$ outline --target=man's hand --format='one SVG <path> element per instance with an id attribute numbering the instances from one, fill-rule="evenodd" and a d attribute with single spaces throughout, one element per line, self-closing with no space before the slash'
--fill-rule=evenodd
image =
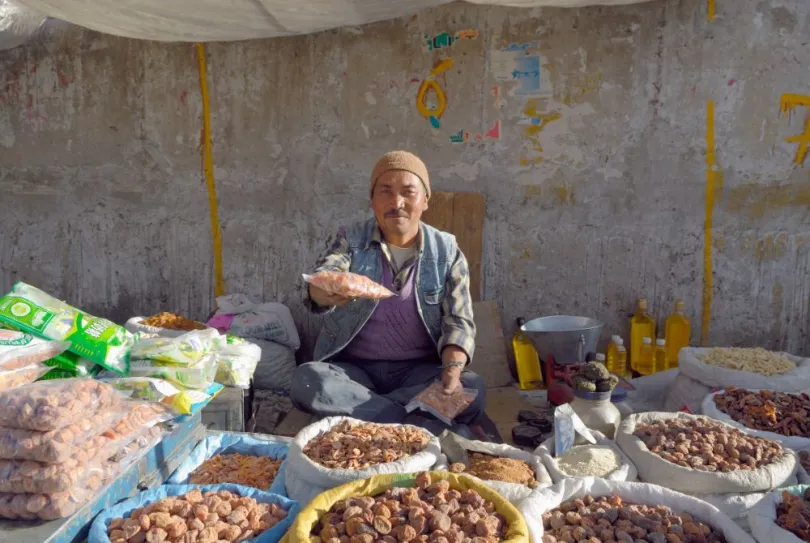
<path id="1" fill-rule="evenodd" d="M 451 395 L 462 388 L 460 378 L 463 366 L 468 362 L 468 356 L 464 350 L 454 345 L 447 345 L 442 352 L 442 363 L 444 367 L 441 377 L 441 380 L 444 387 L 444 394 Z"/>
<path id="2" fill-rule="evenodd" d="M 322 307 L 342 306 L 350 303 L 353 299 L 339 295 L 333 294 L 311 284 L 309 286 L 309 296 L 316 304 Z"/>

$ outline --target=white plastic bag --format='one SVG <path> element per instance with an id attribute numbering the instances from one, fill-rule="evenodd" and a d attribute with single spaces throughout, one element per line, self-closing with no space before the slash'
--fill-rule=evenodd
<path id="1" fill-rule="evenodd" d="M 197 331 L 189 332 L 175 338 L 151 337 L 143 339 L 139 338 L 132 347 L 131 356 L 132 360 L 153 360 L 159 365 L 189 367 L 195 367 L 206 357 L 225 341 L 215 329 Z"/>
<path id="2" fill-rule="evenodd" d="M 510 458 L 523 461 L 533 469 L 536 482 L 536 489 L 552 485 L 552 479 L 540 458 L 526 451 L 504 444 L 499 444 L 465 439 L 459 436 L 453 435 L 446 431 L 440 438 L 440 443 L 444 451 L 449 454 L 450 458 L 442 454 L 434 470 L 446 471 L 449 465 L 459 460 L 453 456 L 457 453 L 453 449 L 463 449 L 468 452 L 475 452 L 497 457 Z M 498 492 L 508 500 L 515 504 L 529 495 L 532 489 L 527 486 L 520 484 L 494 480 L 483 480 L 483 482 Z M 471 473 L 465 471 L 464 474 L 474 477 Z"/>
<path id="3" fill-rule="evenodd" d="M 216 297 L 217 309 L 215 316 L 229 315 L 233 317 L 226 332 L 239 337 L 269 340 L 284 345 L 296 350 L 300 347 L 300 339 L 291 312 L 285 304 L 274 302 L 256 303 L 244 294 L 232 294 Z"/>
<path id="4" fill-rule="evenodd" d="M 249 340 L 261 348 L 261 356 L 253 375 L 253 385 L 255 389 L 269 390 L 274 389 L 282 389 L 289 390 L 296 367 L 295 353 L 292 348 L 275 342 L 256 339 Z"/>
<path id="5" fill-rule="evenodd" d="M 677 412 L 687 409 L 694 414 L 701 414 L 702 403 L 707 394 L 711 393 L 712 387 L 707 386 L 692 378 L 680 372 L 667 390 L 664 405 L 664 411 Z"/>
<path id="6" fill-rule="evenodd" d="M 633 435 L 637 425 L 652 423 L 661 420 L 672 420 L 678 418 L 707 418 L 683 413 L 650 412 L 633 415 L 621 422 L 616 441 L 622 450 L 634 463 L 641 480 L 690 494 L 733 493 L 745 493 L 770 490 L 786 483 L 795 475 L 798 463 L 796 453 L 789 449 L 784 449 L 785 454 L 771 464 L 752 470 L 740 470 L 729 472 L 707 472 L 684 467 L 668 461 L 650 451 L 642 440 Z M 708 420 L 718 424 L 723 424 L 718 421 Z"/>
<path id="7" fill-rule="evenodd" d="M 228 335 L 226 344 L 222 345 L 215 350 L 214 356 L 217 364 L 216 377 L 216 382 L 229 386 L 248 389 L 258 363 L 262 355 L 261 349 L 256 345 L 240 338 Z"/>
<path id="8" fill-rule="evenodd" d="M 608 481 L 604 479 L 590 477 L 578 479 L 566 479 L 551 487 L 534 491 L 530 496 L 519 504 L 518 508 L 523 515 L 529 529 L 533 543 L 542 543 L 544 530 L 541 515 L 558 507 L 564 502 L 587 495 L 598 497 L 609 495 L 617 495 L 629 503 L 649 505 L 662 505 L 670 508 L 676 513 L 686 513 L 701 521 L 705 522 L 723 533 L 728 543 L 754 543 L 754 540 L 730 519 L 713 506 L 692 497 L 659 486 L 641 483 Z"/>
<path id="9" fill-rule="evenodd" d="M 795 371 L 781 375 L 767 376 L 755 372 L 735 370 L 717 366 L 709 365 L 699 358 L 709 352 L 709 348 L 698 348 L 688 347 L 680 350 L 678 355 L 680 372 L 710 388 L 729 387 L 776 390 L 784 392 L 798 392 L 810 388 L 810 358 L 803 358 L 783 353 L 796 364 Z"/>
<path id="10" fill-rule="evenodd" d="M 303 451 L 307 443 L 332 427 L 345 421 L 354 424 L 363 424 L 363 421 L 347 417 L 327 417 L 301 430 L 290 445 L 285 472 L 285 483 L 289 497 L 304 506 L 320 493 L 351 481 L 366 479 L 375 475 L 410 473 L 429 470 L 438 461 L 440 454 L 440 446 L 437 438 L 432 436 L 426 448 L 420 452 L 393 462 L 386 463 L 362 470 L 333 469 L 327 468 L 311 460 Z"/>
<path id="11" fill-rule="evenodd" d="M 602 478 L 612 481 L 635 481 L 638 477 L 637 471 L 631 460 L 625 455 L 614 441 L 610 440 L 602 433 L 591 429 L 591 432 L 596 439 L 597 445 L 610 447 L 617 455 L 620 460 L 620 467 Z M 555 484 L 565 479 L 574 478 L 583 478 L 570 475 L 562 471 L 558 466 L 556 457 L 554 456 L 555 446 L 553 436 L 542 443 L 533 453 L 540 458 L 548 471 L 552 480 Z"/>
<path id="12" fill-rule="evenodd" d="M 773 432 L 752 429 L 734 420 L 728 415 L 719 409 L 715 402 L 715 397 L 725 391 L 721 390 L 707 395 L 702 403 L 702 410 L 703 414 L 712 418 L 743 430 L 748 434 L 769 439 L 780 442 L 786 447 L 796 450 L 810 448 L 810 438 L 797 436 L 787 436 Z M 759 392 L 760 389 L 748 389 L 754 392 Z"/>
<path id="13" fill-rule="evenodd" d="M 776 507 L 783 502 L 782 491 L 802 496 L 809 486 L 805 485 L 795 486 L 776 490 L 771 492 L 748 513 L 748 522 L 753 535 L 759 543 L 803 543 L 799 537 L 776 524 Z"/>

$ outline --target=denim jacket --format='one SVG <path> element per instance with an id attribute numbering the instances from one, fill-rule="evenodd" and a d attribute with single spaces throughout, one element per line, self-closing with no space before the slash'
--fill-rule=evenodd
<path id="1" fill-rule="evenodd" d="M 437 356 L 448 345 L 456 345 L 465 351 L 471 362 L 474 349 L 475 328 L 469 285 L 469 270 L 465 257 L 458 247 L 454 236 L 422 223 L 420 227 L 419 256 L 415 263 L 417 275 L 415 282 L 418 310 L 425 326 L 437 346 Z M 377 282 L 382 283 L 382 259 L 386 257 L 381 241 L 382 237 L 375 218 L 353 224 L 349 229 L 341 228 L 327 244 L 327 250 L 321 255 L 315 270 L 348 271 L 366 276 Z M 317 339 L 314 354 L 314 361 L 323 361 L 333 357 L 347 346 L 369 319 L 378 302 L 374 300 L 359 299 L 342 307 L 320 308 L 307 297 L 307 303 L 315 313 L 325 312 L 322 329 Z"/>

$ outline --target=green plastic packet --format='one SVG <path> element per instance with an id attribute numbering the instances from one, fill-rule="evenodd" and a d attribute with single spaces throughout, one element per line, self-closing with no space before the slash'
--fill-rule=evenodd
<path id="1" fill-rule="evenodd" d="M 100 373 L 104 368 L 87 359 L 79 357 L 73 353 L 68 352 L 48 360 L 43 363 L 53 368 L 38 380 L 46 380 L 81 377 L 94 377 Z"/>
<path id="2" fill-rule="evenodd" d="M 42 338 L 60 341 L 69 341 L 71 345 L 69 350 L 74 353 L 119 374 L 127 374 L 129 370 L 129 355 L 134 339 L 124 328 L 108 320 L 87 314 L 63 302 L 32 286 L 22 282 L 17 282 L 9 293 L 0 298 L 0 322 L 6 323 L 20 330 Z"/>
<path id="3" fill-rule="evenodd" d="M 198 367 L 222 341 L 220 334 L 214 329 L 207 329 L 190 332 L 174 338 L 158 337 L 150 337 L 144 338 L 140 335 L 132 347 L 131 360 L 152 360 L 156 366 Z"/>

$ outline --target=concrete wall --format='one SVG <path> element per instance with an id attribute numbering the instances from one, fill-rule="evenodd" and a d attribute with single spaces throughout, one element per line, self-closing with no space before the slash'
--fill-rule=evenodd
<path id="1" fill-rule="evenodd" d="M 799 145 L 783 140 L 803 132 L 807 107 L 780 116 L 782 93 L 810 94 L 810 4 L 804 0 L 717 0 L 718 18 L 708 23 L 705 0 L 662 0 L 629 7 L 525 10 L 454 5 L 401 20 L 295 38 L 209 45 L 215 163 L 227 288 L 290 304 L 307 342 L 311 342 L 319 324 L 301 307 L 301 272 L 310 267 L 327 234 L 342 223 L 366 216 L 367 173 L 380 153 L 393 148 L 410 148 L 427 160 L 436 190 L 484 192 L 487 198 L 483 297 L 500 301 L 508 334 L 517 316 L 569 313 L 599 317 L 609 333 L 623 328 L 637 296 L 648 296 L 655 313 L 663 317 L 677 297 L 686 299 L 697 338 L 700 331 L 706 180 L 707 100 L 715 101 L 717 160 L 722 176 L 714 208 L 711 344 L 764 345 L 810 356 L 810 184 L 807 169 L 793 163 Z M 0 284 L 4 290 L 16 279 L 25 279 L 79 306 L 118 319 L 167 309 L 200 318 L 212 311 L 212 258 L 208 200 L 199 157 L 201 104 L 194 47 L 119 39 L 73 28 L 51 40 L 0 53 Z M 443 54 L 455 60 L 453 68 L 438 77 L 449 101 L 438 131 L 416 112 L 415 99 L 420 82 Z M 518 92 L 526 82 L 499 81 L 514 57 L 504 47 L 536 40 L 541 65 L 541 96 L 533 101 Z M 423 48 L 423 35 L 474 29 L 479 35 L 434 52 Z M 500 140 L 473 137 L 490 129 L 500 120 Z M 452 143 L 450 137 L 462 129 L 473 134 L 471 142 Z"/>

